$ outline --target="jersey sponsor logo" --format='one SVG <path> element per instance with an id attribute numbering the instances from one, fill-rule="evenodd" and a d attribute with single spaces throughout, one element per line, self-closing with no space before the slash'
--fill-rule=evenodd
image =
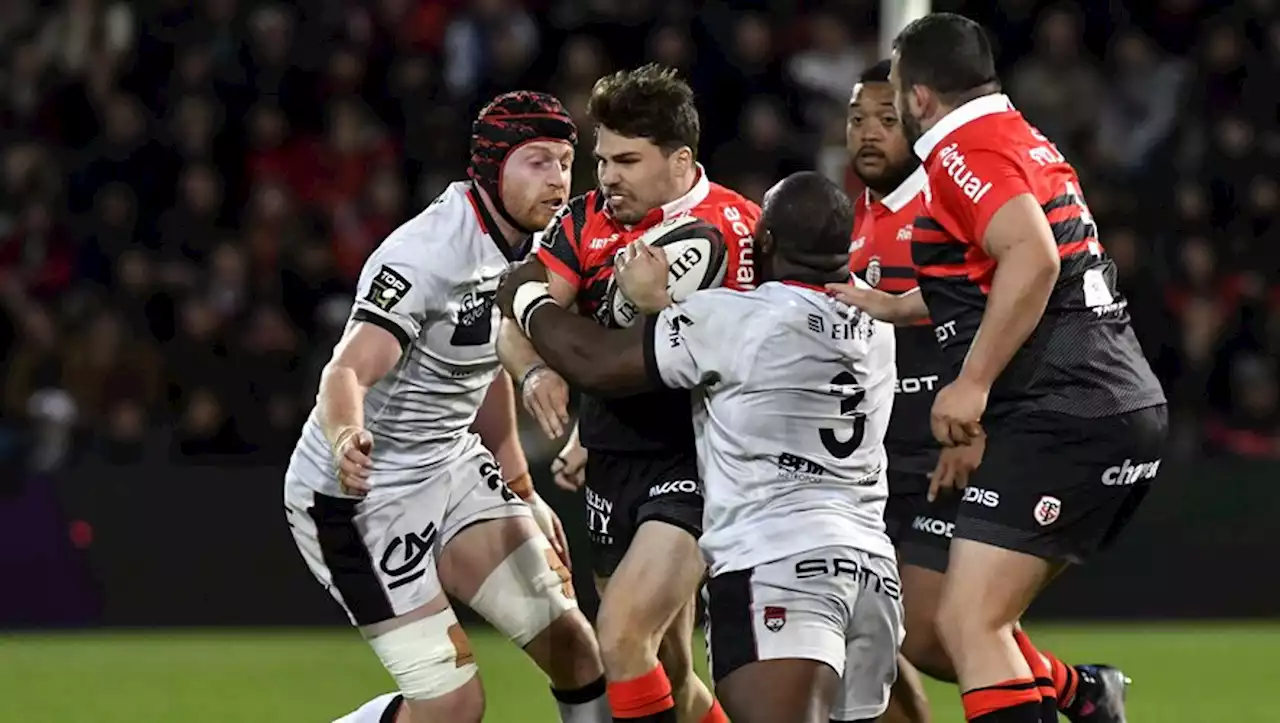
<path id="1" fill-rule="evenodd" d="M 896 235 L 896 240 L 900 242 L 909 242 L 912 240 L 913 232 L 913 225 L 908 224 L 899 229 Z"/>
<path id="2" fill-rule="evenodd" d="M 929 534 L 950 539 L 953 537 L 955 523 L 920 515 L 915 517 L 912 523 L 912 529 Z"/>
<path id="3" fill-rule="evenodd" d="M 366 296 L 366 301 L 373 304 L 384 311 L 389 311 L 405 297 L 412 286 L 405 277 L 387 265 L 383 265 L 373 277 L 369 291 Z"/>
<path id="4" fill-rule="evenodd" d="M 964 503 L 978 504 L 985 507 L 992 508 L 998 507 L 1000 503 L 1000 496 L 998 492 L 970 486 L 965 488 L 962 499 Z"/>
<path id="5" fill-rule="evenodd" d="M 864 276 L 867 283 L 873 287 L 877 287 L 881 278 L 881 262 L 879 256 L 872 256 L 869 260 Z"/>
<path id="6" fill-rule="evenodd" d="M 851 576 L 855 578 L 862 589 L 885 595 L 896 600 L 901 598 L 901 582 L 895 578 L 883 576 L 851 559 L 836 557 L 830 558 L 811 558 L 797 561 L 794 567 L 794 575 L 801 580 L 824 576 Z"/>
<path id="7" fill-rule="evenodd" d="M 1153 479 L 1157 476 L 1161 460 L 1159 459 L 1149 462 L 1135 463 L 1127 457 L 1121 465 L 1111 467 L 1104 471 L 1101 477 L 1102 483 L 1106 486 L 1125 486 L 1132 485 L 1140 481 Z"/>
<path id="8" fill-rule="evenodd" d="M 962 193 L 974 203 L 979 203 L 983 197 L 992 187 L 991 182 L 985 182 L 968 168 L 964 154 L 958 152 L 958 143 L 952 143 L 942 149 L 939 155 L 940 163 L 946 174 L 960 189 Z"/>
<path id="9" fill-rule="evenodd" d="M 394 589 L 410 583 L 424 576 L 427 571 L 423 563 L 431 552 L 438 536 L 438 532 L 434 523 L 430 523 L 420 532 L 411 532 L 393 539 L 383 552 L 379 564 L 381 571 L 393 580 L 387 584 L 389 589 Z"/>
<path id="10" fill-rule="evenodd" d="M 918 377 L 905 377 L 895 380 L 894 390 L 895 394 L 914 394 L 922 392 L 933 392 L 939 379 L 938 375 L 930 375 Z"/>
<path id="11" fill-rule="evenodd" d="M 455 322 L 455 327 L 451 339 L 451 345 L 460 347 L 485 345 L 491 341 L 493 332 L 492 317 L 493 302 L 496 297 L 496 291 L 477 291 L 468 292 L 462 297 Z"/>
<path id="12" fill-rule="evenodd" d="M 811 481 L 831 476 L 830 471 L 822 465 L 809 459 L 785 452 L 779 455 L 777 464 L 781 475 L 786 478 Z"/>
<path id="13" fill-rule="evenodd" d="M 613 509 L 613 503 L 587 487 L 585 493 L 588 531 L 593 541 L 599 544 L 613 544 L 613 539 L 610 526 Z"/>
<path id="14" fill-rule="evenodd" d="M 736 206 L 725 206 L 722 212 L 725 220 L 729 222 L 732 234 L 736 239 L 730 253 L 737 253 L 738 265 L 735 278 L 736 283 L 743 289 L 749 289 L 754 287 L 754 240 L 752 230 Z"/>
<path id="15" fill-rule="evenodd" d="M 668 339 L 670 346 L 674 349 L 679 347 L 683 341 L 682 336 L 682 332 L 683 328 L 694 325 L 694 321 L 684 314 L 677 314 L 668 321 Z"/>
<path id="16" fill-rule="evenodd" d="M 811 332 L 820 333 L 825 333 L 826 326 L 824 318 L 816 314 L 807 314 L 807 327 Z"/>
<path id="17" fill-rule="evenodd" d="M 1040 498 L 1035 507 L 1033 513 L 1034 519 L 1042 526 L 1047 526 L 1059 519 L 1062 509 L 1062 503 L 1058 498 L 1046 495 Z"/>
<path id="18" fill-rule="evenodd" d="M 851 242 L 850 249 L 850 253 L 854 253 L 861 249 L 865 244 L 865 237 L 858 237 Z"/>
<path id="19" fill-rule="evenodd" d="M 693 480 L 673 480 L 651 486 L 648 493 L 649 498 L 657 497 L 675 493 L 693 494 L 697 494 L 699 491 L 697 482 Z"/>
<path id="20" fill-rule="evenodd" d="M 781 606 L 765 606 L 763 612 L 763 623 L 766 629 L 775 633 L 781 630 L 786 625 L 787 613 L 786 608 Z"/>
<path id="21" fill-rule="evenodd" d="M 935 326 L 934 329 L 936 338 L 939 343 L 943 343 L 956 336 L 957 332 L 956 328 L 955 321 L 951 320 Z"/>
<path id="22" fill-rule="evenodd" d="M 593 238 L 589 243 L 589 249 L 595 251 L 604 249 L 617 240 L 621 236 L 617 232 L 607 237 L 603 237 Z"/>

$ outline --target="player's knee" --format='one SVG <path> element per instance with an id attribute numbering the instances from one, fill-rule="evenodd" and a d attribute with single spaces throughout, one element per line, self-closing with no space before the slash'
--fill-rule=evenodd
<path id="1" fill-rule="evenodd" d="M 572 610 L 562 615 L 524 649 L 534 659 L 547 675 L 553 687 L 559 690 L 571 690 L 580 688 L 599 679 L 604 670 L 594 632 L 590 624 L 580 611 Z"/>
<path id="2" fill-rule="evenodd" d="M 406 698 L 403 706 L 397 714 L 396 722 L 407 721 L 411 723 L 418 721 L 448 720 L 452 723 L 482 723 L 485 709 L 485 703 L 482 691 L 477 681 L 474 694 L 465 689 L 456 691 L 443 699 L 429 700 L 413 700 Z"/>
<path id="3" fill-rule="evenodd" d="M 629 624 L 624 611 L 619 611 L 602 608 L 597 619 L 597 635 L 601 653 L 606 669 L 615 670 L 629 667 L 640 660 L 656 655 L 658 646 L 653 632 L 633 624 Z"/>
<path id="4" fill-rule="evenodd" d="M 568 612 L 578 609 L 572 585 L 567 571 L 559 561 L 547 540 L 540 535 L 531 538 L 514 551 L 492 571 L 469 602 L 469 606 L 520 647 L 526 646 Z"/>
<path id="5" fill-rule="evenodd" d="M 955 597 L 944 597 L 939 607 L 935 621 L 935 629 L 945 651 L 953 658 L 961 651 L 1005 630 L 1012 632 L 1012 622 L 999 620 L 1000 615 L 995 611 L 979 606 L 964 604 Z"/>
<path id="6" fill-rule="evenodd" d="M 483 694 L 476 677 L 477 669 L 469 643 L 452 610 L 447 609 L 369 638 L 368 642 L 396 683 L 406 702 L 419 708 L 431 701 L 449 697 L 451 705 L 461 705 L 463 712 L 476 707 L 483 713 Z M 456 720 L 470 720 L 461 716 Z"/>

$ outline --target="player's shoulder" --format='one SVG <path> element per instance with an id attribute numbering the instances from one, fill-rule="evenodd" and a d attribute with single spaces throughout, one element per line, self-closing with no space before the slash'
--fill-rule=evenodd
<path id="1" fill-rule="evenodd" d="M 708 180 L 708 188 L 705 196 L 699 207 L 715 211 L 717 220 L 721 220 L 754 222 L 760 214 L 760 210 L 757 204 L 731 188 Z"/>
<path id="2" fill-rule="evenodd" d="M 371 254 L 365 264 L 366 272 L 390 264 L 407 267 L 416 275 L 422 277 L 447 277 L 452 269 L 466 265 L 471 237 L 484 234 L 471 201 L 467 196 L 468 183 L 454 183 L 444 190 L 428 207 L 393 230 Z"/>

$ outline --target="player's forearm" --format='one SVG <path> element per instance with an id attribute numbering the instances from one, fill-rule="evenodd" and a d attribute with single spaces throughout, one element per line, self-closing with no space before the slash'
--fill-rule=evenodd
<path id="1" fill-rule="evenodd" d="M 480 437 L 483 443 L 493 454 L 503 471 L 505 480 L 512 480 L 528 473 L 528 464 L 519 439 L 515 400 L 511 378 L 504 372 L 500 372 L 490 385 L 472 428 Z"/>
<path id="2" fill-rule="evenodd" d="M 1040 321 L 1057 280 L 1059 267 L 1054 256 L 1046 256 L 1035 244 L 1026 243 L 1016 246 L 1003 255 L 996 269 L 983 318 L 960 375 L 988 389 L 1033 332 Z"/>
<path id="3" fill-rule="evenodd" d="M 364 427 L 364 400 L 367 389 L 360 384 L 356 371 L 350 367 L 332 362 L 322 372 L 317 399 L 318 410 L 322 429 L 327 439 L 331 442 L 335 440 L 342 429 L 348 427 Z"/>
<path id="4" fill-rule="evenodd" d="M 529 321 L 530 336 L 536 350 L 547 363 L 573 385 L 596 396 L 624 396 L 647 388 L 649 384 L 643 373 L 643 351 L 639 328 L 617 331 L 607 330 L 595 322 L 551 304 L 547 304 L 534 311 Z"/>
<path id="5" fill-rule="evenodd" d="M 503 367 L 512 380 L 521 380 L 535 366 L 544 362 L 537 352 L 533 344 L 523 333 L 513 319 L 503 318 L 500 325 L 496 347 L 499 359 Z"/>
<path id="6" fill-rule="evenodd" d="M 895 304 L 895 317 L 891 322 L 897 325 L 910 325 L 928 318 L 929 314 L 928 308 L 919 289 L 916 288 L 897 296 Z"/>

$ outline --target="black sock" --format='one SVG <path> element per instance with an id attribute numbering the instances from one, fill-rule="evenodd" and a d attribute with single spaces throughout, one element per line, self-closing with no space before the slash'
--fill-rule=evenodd
<path id="1" fill-rule="evenodd" d="M 1056 692 L 1051 678 L 1037 678 L 1036 680 L 1040 690 L 1041 696 L 1041 723 L 1058 723 L 1059 717 L 1058 702 L 1056 696 Z"/>
<path id="2" fill-rule="evenodd" d="M 1100 682 L 1090 669 L 1079 666 L 1073 666 L 1070 670 L 1074 672 L 1076 678 L 1074 695 L 1070 704 L 1062 711 L 1073 714 L 1079 713 L 1082 706 L 1087 702 L 1093 701 L 1096 696 Z"/>
<path id="3" fill-rule="evenodd" d="M 677 723 L 676 713 L 674 709 L 668 709 L 656 713 L 637 718 L 621 718 L 614 716 L 613 719 L 614 723 Z"/>
<path id="4" fill-rule="evenodd" d="M 561 723 L 606 723 L 610 718 L 609 704 L 606 695 L 606 679 L 602 676 L 597 680 L 581 688 L 560 690 L 553 688 L 552 693 L 557 702 Z"/>
<path id="5" fill-rule="evenodd" d="M 970 718 L 969 723 L 1041 723 L 1041 707 L 1039 702 L 1028 702 L 1011 707 L 995 710 L 975 718 Z"/>

